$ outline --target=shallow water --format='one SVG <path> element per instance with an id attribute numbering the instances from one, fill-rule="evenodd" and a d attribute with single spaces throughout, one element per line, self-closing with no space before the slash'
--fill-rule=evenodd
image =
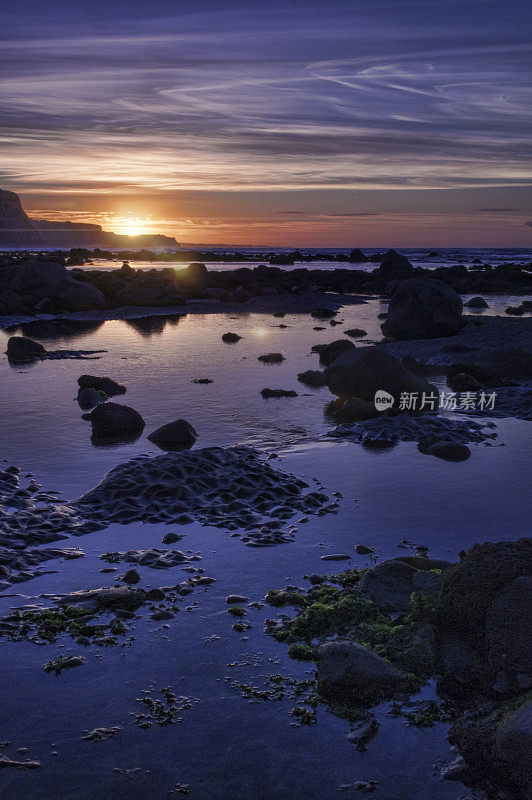
<path id="1" fill-rule="evenodd" d="M 459 551 L 478 541 L 516 538 L 527 530 L 526 483 L 530 470 L 527 421 L 496 420 L 498 437 L 490 444 L 473 445 L 469 461 L 451 464 L 419 454 L 414 442 L 377 452 L 325 436 L 332 426 L 323 416 L 323 405 L 331 398 L 327 389 L 310 390 L 296 381 L 297 372 L 318 366 L 310 345 L 341 338 L 343 328 L 361 327 L 369 331 L 366 340 L 381 338 L 376 314 L 384 308 L 377 300 L 341 310 L 344 325 L 332 327 L 304 315 L 215 314 L 85 324 L 77 328 L 49 322 L 24 326 L 24 332 L 51 348 L 107 349 L 97 361 L 45 361 L 15 368 L 0 360 L 0 437 L 2 457 L 34 475 L 45 489 L 60 489 L 65 499 L 74 499 L 98 482 L 110 468 L 139 453 L 160 453 L 144 436 L 132 444 L 104 448 L 91 445 L 89 427 L 75 401 L 77 376 L 84 373 L 109 375 L 127 386 L 127 395 L 115 399 L 137 408 L 146 421 L 145 435 L 163 423 L 185 416 L 201 434 L 196 447 L 246 443 L 278 456 L 271 464 L 344 495 L 337 516 L 311 517 L 298 531 L 294 543 L 268 548 L 249 548 L 225 531 L 196 524 L 169 527 L 187 535 L 176 547 L 203 555 L 199 565 L 217 582 L 180 603 L 180 613 L 165 626 L 141 612 L 132 630 L 136 640 L 129 646 L 110 648 L 76 646 L 69 640 L 49 646 L 1 641 L 2 716 L 0 738 L 11 743 L 2 751 L 16 759 L 18 747 L 29 747 L 27 756 L 43 763 L 37 771 L 0 770 L 1 800 L 175 799 L 175 785 L 188 784 L 191 799 L 228 800 L 253 796 L 258 800 L 299 800 L 362 796 L 353 790 L 338 794 L 339 786 L 361 780 L 378 780 L 375 800 L 455 800 L 473 797 L 462 785 L 440 780 L 438 763 L 452 760 L 444 723 L 426 730 L 405 726 L 403 718 L 386 717 L 387 704 L 376 712 L 383 725 L 365 753 L 357 752 L 345 737 L 350 725 L 320 706 L 316 725 L 291 727 L 293 700 L 248 702 L 230 682 L 235 680 L 261 687 L 268 674 L 279 672 L 305 678 L 312 666 L 290 660 L 285 647 L 263 634 L 264 619 L 277 613 L 269 607 L 248 610 L 247 620 L 254 626 L 243 635 L 233 631 L 224 597 L 234 591 L 259 601 L 269 589 L 292 583 L 304 586 L 305 573 L 344 571 L 347 562 L 323 564 L 321 555 L 334 552 L 353 553 L 356 542 L 373 546 L 381 559 L 406 552 L 396 547 L 404 539 L 429 546 L 432 556 L 456 559 Z M 85 559 L 44 562 L 47 569 L 59 571 L 14 586 L 0 598 L 0 612 L 38 595 L 113 584 L 114 574 L 101 574 L 103 552 L 159 546 L 166 525 L 117 525 L 64 543 L 84 549 Z M 173 685 L 178 693 L 198 699 L 177 724 L 141 730 L 131 722 L 143 689 Z M 42 664 L 60 654 L 84 654 L 86 664 L 57 676 L 43 672 Z M 142 586 L 172 585 L 187 575 L 179 566 L 162 572 L 140 567 Z M 98 743 L 80 739 L 86 729 L 121 725 L 114 738 Z M 264 400 L 259 393 L 263 387 L 297 390 L 299 397 Z M 281 365 L 264 365 L 256 357 L 272 350 L 287 357 Z M 236 345 L 223 344 L 220 336 L 231 329 L 244 337 Z M 511 299 L 488 298 L 492 314 Z M 214 383 L 199 386 L 191 380 L 209 376 Z M 349 564 L 363 566 L 366 558 L 356 555 Z"/>

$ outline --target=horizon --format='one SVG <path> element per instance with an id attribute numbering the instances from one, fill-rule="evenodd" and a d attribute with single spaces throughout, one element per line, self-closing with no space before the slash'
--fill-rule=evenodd
<path id="1" fill-rule="evenodd" d="M 401 4 L 380 0 L 370 7 L 342 0 L 323 5 L 316 0 L 288 3 L 275 0 L 267 8 L 240 0 L 221 0 L 218 4 L 182 2 L 178 11 L 165 0 L 104 3 L 96 0 L 75 9 L 64 0 L 54 0 L 36 12 L 30 0 L 2 12 L 1 87 L 5 99 L 0 117 L 0 138 L 4 153 L 0 175 L 2 186 L 18 194 L 30 218 L 91 223 L 122 235 L 165 234 L 178 240 L 239 247 L 382 248 L 385 240 L 397 248 L 524 248 L 532 246 L 529 80 L 530 49 L 521 32 L 532 11 L 523 1 L 475 0 L 466 7 L 454 0 Z"/>

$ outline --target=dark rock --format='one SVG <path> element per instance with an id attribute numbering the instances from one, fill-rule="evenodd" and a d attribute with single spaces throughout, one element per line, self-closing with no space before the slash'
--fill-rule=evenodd
<path id="1" fill-rule="evenodd" d="M 347 698 L 360 702 L 372 702 L 389 693 L 399 690 L 404 687 L 405 681 L 400 672 L 373 652 L 350 640 L 337 640 L 320 645 L 317 652 L 317 679 L 320 692 L 326 697 L 339 699 L 343 701 Z"/>
<path id="2" fill-rule="evenodd" d="M 250 599 L 249 598 L 245 596 L 236 594 L 231 594 L 226 597 L 226 602 L 229 604 L 238 604 L 246 602 Z"/>
<path id="3" fill-rule="evenodd" d="M 54 261 L 43 261 L 35 259 L 0 265 L 0 292 L 10 290 L 20 296 L 25 295 L 31 296 L 41 301 L 46 299 L 55 310 L 80 311 L 103 308 L 105 301 L 104 295 L 95 287 L 85 282 L 75 280 L 64 266 Z"/>
<path id="4" fill-rule="evenodd" d="M 484 298 L 479 296 L 475 296 L 465 303 L 464 302 L 464 306 L 467 307 L 477 309 L 482 309 L 489 308 L 489 304 L 487 302 Z"/>
<path id="5" fill-rule="evenodd" d="M 107 400 L 107 395 L 103 392 L 98 390 L 87 388 L 79 388 L 77 396 L 77 401 L 81 409 L 86 410 L 91 409 Z"/>
<path id="6" fill-rule="evenodd" d="M 90 419 L 93 437 L 104 440 L 127 441 L 138 437 L 146 425 L 141 415 L 135 410 L 127 406 L 110 402 L 97 406 L 90 414 Z"/>
<path id="7" fill-rule="evenodd" d="M 484 653 L 485 643 L 486 621 L 494 600 L 521 576 L 530 576 L 532 572 L 532 539 L 522 538 L 516 541 L 490 542 L 473 545 L 466 553 L 459 563 L 445 571 L 443 591 L 437 610 L 437 626 L 441 632 L 448 631 L 468 644 L 471 648 Z"/>
<path id="8" fill-rule="evenodd" d="M 352 329 L 345 330 L 345 334 L 354 338 L 366 336 L 368 332 L 362 329 L 354 328 Z"/>
<path id="9" fill-rule="evenodd" d="M 531 797 L 532 777 L 532 704 L 528 703 L 524 705 L 512 714 L 501 726 L 497 732 L 495 740 L 495 750 L 497 758 L 509 780 L 519 789 L 522 799 L 527 800 Z"/>
<path id="10" fill-rule="evenodd" d="M 175 421 L 162 426 L 150 434 L 147 438 L 162 449 L 167 450 L 181 450 L 191 448 L 198 438 L 198 434 L 191 424 L 182 418 Z"/>
<path id="11" fill-rule="evenodd" d="M 78 378 L 78 386 L 82 389 L 93 389 L 97 391 L 102 392 L 109 397 L 126 393 L 126 387 L 118 383 L 108 377 L 102 377 L 87 375 L 83 375 Z"/>
<path id="12" fill-rule="evenodd" d="M 262 397 L 267 398 L 292 397 L 298 396 L 297 392 L 293 390 L 273 389 L 265 388 L 261 390 Z"/>
<path id="13" fill-rule="evenodd" d="M 410 278 L 414 270 L 413 266 L 405 256 L 401 255 L 392 249 L 387 252 L 382 258 L 378 272 L 379 276 L 387 282 L 393 280 L 401 280 Z"/>
<path id="14" fill-rule="evenodd" d="M 336 358 L 342 353 L 346 351 L 354 348 L 354 344 L 350 341 L 345 339 L 340 339 L 328 344 L 326 344 L 320 347 L 319 354 L 319 360 L 321 365 L 328 366 L 333 363 Z"/>
<path id="15" fill-rule="evenodd" d="M 433 436 L 427 436 L 418 443 L 418 449 L 421 453 L 434 456 L 447 461 L 459 462 L 467 460 L 471 454 L 471 450 L 467 445 L 451 441 L 436 440 Z"/>
<path id="16" fill-rule="evenodd" d="M 279 363 L 285 360 L 285 357 L 280 353 L 267 353 L 269 354 L 264 354 L 258 357 L 258 360 L 264 363 Z"/>
<path id="17" fill-rule="evenodd" d="M 349 262 L 354 263 L 359 263 L 366 262 L 369 260 L 360 249 L 356 249 L 351 250 L 349 257 Z"/>
<path id="18" fill-rule="evenodd" d="M 382 609 L 396 613 L 407 612 L 410 608 L 410 597 L 413 591 L 413 582 L 417 569 L 406 563 L 393 559 L 381 563 L 364 574 L 359 584 L 360 588 Z"/>
<path id="19" fill-rule="evenodd" d="M 376 409 L 375 404 L 357 397 L 352 397 L 343 402 L 341 400 L 335 401 L 327 406 L 327 413 L 331 414 L 337 422 L 348 423 L 366 420 L 379 416 L 379 411 Z M 337 403 L 341 403 L 338 407 Z"/>
<path id="20" fill-rule="evenodd" d="M 21 336 L 13 336 L 8 339 L 6 354 L 9 360 L 19 362 L 30 361 L 46 353 L 44 346 L 34 340 Z"/>
<path id="21" fill-rule="evenodd" d="M 436 279 L 422 277 L 403 281 L 391 297 L 386 322 L 381 325 L 384 335 L 403 340 L 450 336 L 458 333 L 462 326 L 462 301 L 452 287 Z"/>
<path id="22" fill-rule="evenodd" d="M 465 372 L 452 373 L 447 376 L 447 384 L 452 391 L 455 392 L 478 391 L 482 388 L 482 384 L 468 372 L 464 371 Z"/>
<path id="23" fill-rule="evenodd" d="M 127 584 L 131 584 L 138 583 L 141 579 L 139 574 L 134 568 L 127 570 L 123 577 L 123 581 Z"/>
<path id="24" fill-rule="evenodd" d="M 357 554 L 362 555 L 370 554 L 374 553 L 374 550 L 370 547 L 360 544 L 359 544 L 355 546 L 355 550 Z"/>
<path id="25" fill-rule="evenodd" d="M 520 576 L 505 588 L 492 602 L 487 612 L 485 630 L 485 650 L 488 663 L 494 672 L 501 670 L 512 674 L 532 675 L 532 639 L 530 635 L 530 626 L 532 619 L 532 576 Z"/>
<path id="26" fill-rule="evenodd" d="M 334 317 L 338 312 L 327 308 L 318 308 L 311 311 L 311 316 L 315 318 L 321 318 L 325 319 Z"/>
<path id="27" fill-rule="evenodd" d="M 324 385 L 323 372 L 316 370 L 308 370 L 297 374 L 297 380 L 308 386 L 314 388 L 320 387 Z"/>
<path id="28" fill-rule="evenodd" d="M 226 342 L 227 343 L 235 343 L 239 341 L 242 337 L 241 338 L 238 334 L 231 332 L 229 332 L 222 335 L 222 341 Z"/>
<path id="29" fill-rule="evenodd" d="M 351 349 L 342 354 L 324 371 L 324 381 L 332 393 L 345 398 L 356 396 L 369 401 L 374 401 L 375 393 L 380 390 L 387 392 L 393 396 L 397 405 L 403 392 L 418 394 L 420 404 L 424 392 L 427 398 L 434 394 L 438 398 L 437 390 L 423 378 L 406 370 L 397 359 L 377 347 Z M 438 403 L 436 398 L 436 409 Z"/>

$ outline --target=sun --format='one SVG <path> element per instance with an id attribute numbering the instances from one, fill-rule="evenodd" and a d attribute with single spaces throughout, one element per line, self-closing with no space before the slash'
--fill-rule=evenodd
<path id="1" fill-rule="evenodd" d="M 121 227 L 121 233 L 128 236 L 132 236 L 132 237 L 141 235 L 146 232 L 146 227 L 144 221 L 139 219 L 127 219 Z"/>

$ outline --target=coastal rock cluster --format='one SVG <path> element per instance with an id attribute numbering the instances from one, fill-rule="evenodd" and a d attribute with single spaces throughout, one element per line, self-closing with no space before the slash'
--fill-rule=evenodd
<path id="1" fill-rule="evenodd" d="M 139 456 L 111 470 L 99 484 L 72 505 L 84 517 L 99 523 L 143 521 L 148 522 L 175 522 L 184 524 L 194 521 L 231 530 L 244 529 L 238 535 L 246 544 L 263 546 L 293 540 L 294 525 L 288 531 L 283 527 L 294 514 L 322 513 L 335 510 L 336 506 L 324 493 L 304 491 L 308 484 L 293 476 L 276 470 L 260 459 L 253 449 L 238 446 L 229 448 L 212 447 L 189 452 L 169 453 L 155 457 Z"/>
<path id="2" fill-rule="evenodd" d="M 102 251 L 77 251 L 33 254 L 21 253 L 0 255 L 0 314 L 9 314 L 109 309 L 121 307 L 181 307 L 190 299 L 201 299 L 224 303 L 246 304 L 251 298 L 306 293 L 310 291 L 393 295 L 401 286 L 401 293 L 395 303 L 392 317 L 386 320 L 387 335 L 410 338 L 421 335 L 449 335 L 456 332 L 461 310 L 452 292 L 461 293 L 499 292 L 525 295 L 532 290 L 532 268 L 508 264 L 496 266 L 480 265 L 470 270 L 463 264 L 429 270 L 413 267 L 405 257 L 392 250 L 371 259 L 381 264 L 370 272 L 357 268 L 342 268 L 327 270 L 301 268 L 289 270 L 270 264 L 224 271 L 208 270 L 204 262 L 194 261 L 182 269 L 168 267 L 140 271 L 125 261 L 121 268 L 114 270 L 85 269 L 78 265 L 69 271 L 66 267 L 84 263 L 92 258 L 114 258 L 114 253 Z M 421 298 L 426 309 L 432 307 L 428 317 L 409 320 L 409 315 Z M 157 261 L 153 253 L 140 252 L 121 255 Z M 306 259 L 302 253 L 282 264 Z M 173 261 L 186 255 L 172 253 Z M 523 305 L 518 314 L 531 310 Z"/>

